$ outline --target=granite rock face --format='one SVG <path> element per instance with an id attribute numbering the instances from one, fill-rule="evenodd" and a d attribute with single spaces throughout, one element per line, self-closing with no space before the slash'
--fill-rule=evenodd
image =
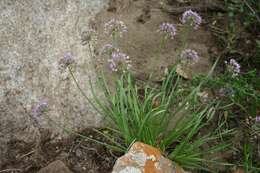
<path id="1" fill-rule="evenodd" d="M 85 102 L 83 98 L 76 88 L 68 72 L 60 73 L 58 66 L 58 61 L 67 52 L 71 52 L 77 63 L 77 68 L 75 73 L 87 94 L 91 94 L 87 85 L 88 75 L 94 79 L 96 74 L 87 45 L 82 44 L 82 34 L 89 29 L 89 22 L 93 16 L 106 6 L 108 0 L 22 0 L 1 0 L 0 3 L 0 146 L 3 147 L 6 142 L 11 139 L 17 139 L 27 141 L 34 139 L 35 129 L 31 115 L 31 109 L 36 102 L 43 100 L 48 102 L 49 107 L 48 116 L 63 127 L 74 128 L 78 128 L 92 126 L 99 126 L 101 119 L 89 104 Z M 54 125 L 52 126 L 45 118 L 40 123 L 43 127 L 50 128 L 57 132 L 63 131 Z M 4 153 L 1 148 L 0 155 Z"/>
<path id="2" fill-rule="evenodd" d="M 168 159 L 162 156 L 161 152 L 157 149 L 153 147 L 146 144 L 139 142 L 135 142 L 132 146 L 128 152 L 117 160 L 112 173 L 174 173 L 172 172 L 181 173 L 185 173 L 185 171 L 180 167 L 179 166 Z"/>

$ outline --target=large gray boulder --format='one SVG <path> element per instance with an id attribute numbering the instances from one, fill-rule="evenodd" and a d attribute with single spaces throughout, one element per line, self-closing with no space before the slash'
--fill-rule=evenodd
<path id="1" fill-rule="evenodd" d="M 47 101 L 49 105 L 48 116 L 63 127 L 72 128 L 77 129 L 83 127 L 98 126 L 101 121 L 101 116 L 97 115 L 96 111 L 88 104 L 80 94 L 69 76 L 68 72 L 60 73 L 58 66 L 58 61 L 67 52 L 71 52 L 77 63 L 76 76 L 80 77 L 79 80 L 87 94 L 91 95 L 87 84 L 88 76 L 90 76 L 95 80 L 95 70 L 87 46 L 82 44 L 82 33 L 89 29 L 89 22 L 94 15 L 106 6 L 108 0 L 5 0 L 1 0 L 0 3 L 0 147 L 0 166 L 4 148 L 4 144 L 11 139 L 17 139 L 27 141 L 32 141 L 36 133 L 30 113 L 32 108 L 35 103 L 41 100 Z M 63 130 L 53 124 L 53 126 L 45 119 L 41 119 L 41 125 L 45 128 L 50 128 L 55 132 L 59 133 Z"/>

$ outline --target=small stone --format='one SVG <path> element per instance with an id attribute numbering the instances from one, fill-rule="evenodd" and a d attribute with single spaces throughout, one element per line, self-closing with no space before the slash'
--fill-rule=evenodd
<path id="1" fill-rule="evenodd" d="M 146 144 L 139 142 L 135 142 L 131 147 L 129 151 L 123 156 L 119 158 L 114 166 L 113 171 L 112 173 L 174 173 L 172 172 L 181 173 L 185 173 L 185 171 L 180 167 L 176 164 L 174 163 L 170 160 L 162 156 L 161 152 L 158 149 Z"/>
<path id="2" fill-rule="evenodd" d="M 81 150 L 80 149 L 76 149 L 75 153 L 76 155 L 76 157 L 81 158 L 83 154 Z"/>
<path id="3" fill-rule="evenodd" d="M 243 173 L 245 172 L 241 169 L 237 169 L 237 170 L 232 173 Z"/>
<path id="4" fill-rule="evenodd" d="M 191 79 L 192 77 L 190 69 L 184 67 L 180 65 L 177 65 L 176 71 L 177 73 L 178 74 L 184 78 L 187 79 Z"/>
<path id="5" fill-rule="evenodd" d="M 37 172 L 40 173 L 72 173 L 62 161 L 58 160 L 56 161 L 55 161 L 51 163 L 47 166 L 43 168 L 39 171 Z"/>

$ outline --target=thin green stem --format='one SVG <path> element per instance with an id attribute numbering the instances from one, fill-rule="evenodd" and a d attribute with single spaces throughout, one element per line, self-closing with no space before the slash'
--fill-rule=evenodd
<path id="1" fill-rule="evenodd" d="M 89 98 L 83 90 L 76 79 L 72 71 L 71 67 L 67 67 L 69 68 L 69 72 L 72 77 L 73 80 L 80 92 L 87 101 L 87 102 L 91 104 L 91 105 L 98 113 L 102 114 L 103 113 L 99 111 L 99 110 L 95 105 Z"/>
<path id="2" fill-rule="evenodd" d="M 86 136 L 87 135 L 83 135 L 70 128 L 66 128 L 62 126 L 58 123 L 53 120 L 47 116 L 47 119 L 51 122 L 57 127 L 58 127 L 66 132 L 66 133 L 73 134 L 82 138 L 83 139 L 91 141 L 104 146 L 120 152 L 124 152 L 126 150 L 120 146 L 111 145 L 100 141 L 94 139 Z"/>

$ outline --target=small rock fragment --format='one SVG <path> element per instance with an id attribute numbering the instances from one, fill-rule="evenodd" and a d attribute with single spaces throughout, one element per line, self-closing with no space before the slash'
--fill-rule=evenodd
<path id="1" fill-rule="evenodd" d="M 59 160 L 58 160 L 56 161 L 55 161 L 51 163 L 47 166 L 43 168 L 39 171 L 37 172 L 40 173 L 74 173 L 72 172 L 71 172 L 63 162 Z"/>
<path id="2" fill-rule="evenodd" d="M 112 173 L 174 173 L 172 172 L 181 173 L 185 173 L 183 169 L 168 159 L 162 156 L 161 152 L 157 149 L 153 147 L 146 144 L 139 142 L 137 142 L 133 144 L 128 153 L 118 159 L 115 164 Z"/>

